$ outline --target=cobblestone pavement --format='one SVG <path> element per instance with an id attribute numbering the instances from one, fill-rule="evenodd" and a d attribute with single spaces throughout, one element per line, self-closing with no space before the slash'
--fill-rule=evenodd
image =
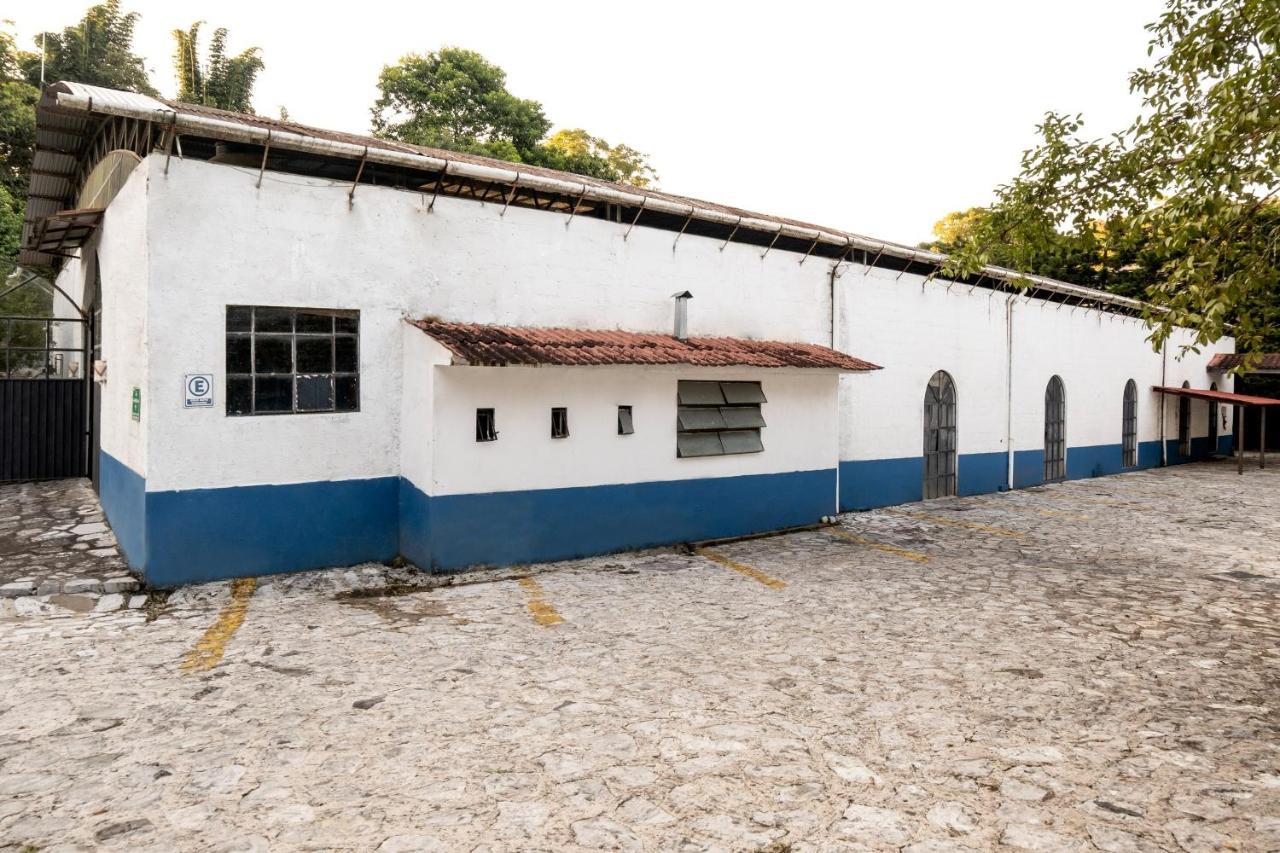
<path id="1" fill-rule="evenodd" d="M 66 603 L 81 609 L 95 606 L 102 593 L 127 593 L 137 587 L 117 547 L 117 541 L 105 521 L 95 494 L 87 480 L 73 479 L 30 483 L 0 485 L 0 597 L 71 594 L 79 597 Z"/>
<path id="2" fill-rule="evenodd" d="M 138 611 L 76 614 L 54 608 L 0 618 L 0 848 L 61 850 L 881 850 L 1280 850 L 1279 716 L 1280 474 L 1203 464 L 844 516 L 839 527 L 724 545 L 700 554 L 648 552 L 545 566 L 519 582 L 499 573 L 465 575 L 465 585 L 425 590 L 406 572 L 376 566 L 180 589 L 150 621 Z"/>

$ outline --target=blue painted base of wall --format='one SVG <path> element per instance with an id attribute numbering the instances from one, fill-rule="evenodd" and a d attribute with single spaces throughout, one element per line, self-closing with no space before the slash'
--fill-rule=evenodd
<path id="1" fill-rule="evenodd" d="M 680 542 L 737 536 L 814 523 L 835 510 L 836 471 L 830 469 L 790 473 L 541 490 L 428 497 L 406 479 L 401 486 L 401 553 L 421 568 L 452 570 L 478 565 L 497 565 L 565 559 Z"/>
<path id="2" fill-rule="evenodd" d="M 104 453 L 101 500 L 130 565 L 155 587 L 388 560 L 400 554 L 424 569 L 455 570 L 477 565 L 501 565 L 562 559 L 681 542 L 743 535 L 814 523 L 835 511 L 835 469 L 780 474 L 499 493 L 429 497 L 408 481 L 397 477 L 327 482 L 146 493 L 144 478 Z"/>
<path id="3" fill-rule="evenodd" d="M 140 571 L 146 563 L 146 535 L 145 531 L 146 501 L 144 478 L 109 454 L 102 451 L 99 455 L 99 498 L 106 518 L 129 565 Z"/>
<path id="4" fill-rule="evenodd" d="M 921 457 L 873 460 L 841 461 L 840 466 L 840 508 L 842 512 L 863 510 L 917 501 L 923 498 L 923 461 Z M 1160 441 L 1139 442 L 1137 467 L 1123 467 L 1123 453 L 1121 444 L 1073 447 L 1068 448 L 1066 479 L 1081 479 L 1157 467 L 1161 464 Z M 957 493 L 962 496 L 997 492 L 1007 487 L 1007 455 L 998 453 L 962 454 L 957 462 Z M 1014 452 L 1014 488 L 1024 488 L 1044 484 L 1044 450 L 1037 449 Z M 1191 454 L 1184 458 L 1179 454 L 1177 441 L 1166 442 L 1169 465 L 1201 460 L 1209 457 L 1210 441 L 1206 437 L 1192 439 Z M 1230 436 L 1219 437 L 1218 452 L 1224 455 L 1231 453 L 1232 440 Z"/>
<path id="5" fill-rule="evenodd" d="M 440 570 L 564 559 L 665 544 L 737 536 L 814 523 L 834 510 L 837 471 L 831 469 L 777 474 L 558 489 L 429 497 L 407 480 L 395 477 L 329 482 L 147 493 L 143 478 L 105 452 L 101 456 L 101 502 L 129 564 L 155 587 L 385 560 L 400 554 L 423 568 Z M 917 501 L 922 498 L 922 458 L 840 462 L 839 510 L 852 511 Z M 1068 480 L 1159 466 L 1159 442 L 1140 443 L 1138 468 L 1122 469 L 1120 445 L 1069 448 L 1067 456 Z M 1002 453 L 961 455 L 958 465 L 958 493 L 964 496 L 998 491 L 1005 487 L 1007 457 Z M 1016 452 L 1014 470 L 1016 487 L 1040 485 L 1043 474 L 1042 450 Z M 1171 465 L 1208 456 L 1209 439 L 1193 439 L 1191 457 L 1180 457 L 1176 440 L 1165 445 Z M 1220 453 L 1231 452 L 1231 436 L 1220 437 Z"/>
<path id="6" fill-rule="evenodd" d="M 156 492 L 145 492 L 145 479 L 105 452 L 101 454 L 100 500 L 129 566 L 143 575 L 149 585 L 162 588 L 205 581 L 355 564 L 363 561 L 392 559 L 398 552 L 398 477 L 316 483 Z"/>
<path id="7" fill-rule="evenodd" d="M 372 479 L 146 493 L 147 554 L 143 572 L 149 584 L 162 587 L 226 578 L 278 573 L 391 559 L 398 554 L 398 477 Z"/>

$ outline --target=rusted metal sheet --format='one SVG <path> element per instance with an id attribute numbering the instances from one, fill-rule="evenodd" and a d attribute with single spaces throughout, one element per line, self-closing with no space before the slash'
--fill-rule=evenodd
<path id="1" fill-rule="evenodd" d="M 1160 393 L 1206 400 L 1235 405 L 1256 406 L 1271 406 L 1280 405 L 1280 399 L 1240 394 L 1222 391 L 1164 386 L 1153 386 L 1152 390 Z"/>
<path id="2" fill-rule="evenodd" d="M 720 337 L 678 339 L 670 335 L 609 330 L 516 327 L 422 321 L 408 321 L 448 349 L 462 364 L 491 366 L 528 365 L 590 366 L 601 365 L 682 365 L 718 367 L 741 366 L 768 368 L 808 368 L 851 372 L 877 370 L 879 366 L 820 345 Z"/>

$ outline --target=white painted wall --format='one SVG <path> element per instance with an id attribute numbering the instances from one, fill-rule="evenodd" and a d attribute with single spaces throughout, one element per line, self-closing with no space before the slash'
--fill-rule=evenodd
<path id="1" fill-rule="evenodd" d="M 625 225 L 579 218 L 566 230 L 565 217 L 517 209 L 441 197 L 428 215 L 426 196 L 362 185 L 348 208 L 348 185 L 269 172 L 259 190 L 256 170 L 173 159 L 167 177 L 153 167 L 149 224 L 151 235 L 151 372 L 148 390 L 153 409 L 150 490 L 393 476 L 400 468 L 402 317 L 432 315 L 460 321 L 668 331 L 673 313 L 672 292 L 693 290 L 690 332 L 824 342 L 829 338 L 826 267 L 820 263 L 798 264 L 795 256 L 774 252 L 762 260 L 760 250 L 686 235 L 673 253 L 674 234 L 637 227 L 624 242 Z M 224 407 L 225 309 L 229 303 L 361 310 L 361 412 L 227 418 Z M 217 395 L 214 409 L 182 409 L 184 374 L 214 372 Z"/>
<path id="2" fill-rule="evenodd" d="M 98 386 L 101 397 L 100 448 L 139 474 L 147 476 L 148 423 L 151 417 L 147 355 L 148 330 L 147 317 L 150 234 L 147 230 L 149 165 L 146 161 L 131 173 L 123 188 L 109 204 L 97 235 L 81 250 L 80 257 L 69 260 L 60 271 L 57 281 L 61 288 L 87 305 L 92 294 L 94 258 L 100 266 L 102 282 L 102 358 L 108 365 L 106 382 Z M 134 422 L 131 416 L 132 388 L 142 388 L 141 420 Z"/>
<path id="3" fill-rule="evenodd" d="M 416 327 L 405 322 L 400 325 L 403 342 L 403 386 L 401 410 L 400 473 L 425 492 L 429 492 L 433 481 L 433 470 L 435 417 L 433 413 L 436 366 L 450 364 L 451 356 L 447 350 Z"/>
<path id="4" fill-rule="evenodd" d="M 836 374 L 813 371 L 635 367 L 453 367 L 436 367 L 435 446 L 434 475 L 429 490 L 432 495 L 510 491 L 528 489 L 677 480 L 830 469 L 837 465 Z M 677 383 L 682 379 L 760 381 L 768 402 L 760 406 L 767 425 L 762 431 L 763 453 L 682 459 L 676 457 Z M 493 442 L 475 442 L 475 409 L 494 408 L 499 438 Z M 551 407 L 568 407 L 570 437 L 563 439 L 550 438 Z M 617 435 L 617 406 L 632 405 L 635 433 L 625 436 Z M 405 442 L 418 430 L 406 421 Z"/>
<path id="5" fill-rule="evenodd" d="M 922 410 L 926 385 L 935 371 L 946 370 L 956 383 L 958 403 L 958 441 L 960 454 L 998 451 L 1004 449 L 1005 371 L 1005 318 L 1003 296 L 979 289 L 967 296 L 967 288 L 956 286 L 949 291 L 937 282 L 922 285 L 922 277 L 855 265 L 846 268 L 838 281 L 841 322 L 840 349 L 884 367 L 872 374 L 846 377 L 841 383 L 842 460 L 913 457 L 922 453 Z"/>
<path id="6" fill-rule="evenodd" d="M 945 369 L 956 381 L 958 396 L 958 438 L 960 454 L 1007 451 L 1008 374 L 1007 294 L 906 274 L 854 265 L 839 278 L 840 348 L 885 367 L 870 376 L 847 377 L 841 381 L 842 460 L 913 457 L 921 454 L 923 398 L 927 382 L 935 370 Z M 1043 448 L 1044 392 L 1051 375 L 1061 376 L 1067 392 L 1067 447 L 1121 443 L 1123 392 L 1126 381 L 1132 377 L 1139 388 L 1139 441 L 1158 440 L 1160 396 L 1150 390 L 1161 383 L 1162 357 L 1146 339 L 1149 332 L 1141 321 L 1017 296 L 1013 301 L 1012 438 L 1015 451 Z M 1214 352 L 1234 352 L 1234 340 L 1228 339 L 1176 361 L 1177 344 L 1191 337 L 1182 331 L 1169 346 L 1167 384 L 1178 385 L 1188 378 L 1194 387 L 1207 388 L 1213 378 L 1205 369 Z M 1208 403 L 1195 403 L 1192 415 L 1192 435 L 1208 435 Z M 1170 423 L 1168 438 L 1176 437 L 1176 403 L 1169 403 Z"/>
<path id="7" fill-rule="evenodd" d="M 599 465 L 568 466 L 558 443 L 535 454 L 506 441 L 480 450 L 473 441 L 474 394 L 513 394 L 499 417 L 504 432 L 528 417 L 530 435 L 543 442 L 557 381 L 551 371 L 468 371 L 468 390 L 452 379 L 454 367 L 416 373 L 420 346 L 407 344 L 401 318 L 431 315 L 466 322 L 669 331 L 673 292 L 691 289 L 690 333 L 828 343 L 831 319 L 827 262 L 735 244 L 685 234 L 673 252 L 674 233 L 627 225 L 565 216 L 444 197 L 429 214 L 424 194 L 361 185 L 349 207 L 346 184 L 269 172 L 258 190 L 256 170 L 174 158 L 165 177 L 154 155 L 129 180 L 147 174 L 150 185 L 139 269 L 150 269 L 149 295 L 133 306 L 136 326 L 123 322 L 109 333 L 128 336 L 115 347 L 148 343 L 151 359 L 144 392 L 144 420 L 150 432 L 149 490 L 393 476 L 411 468 L 444 492 L 634 481 L 831 466 L 770 459 L 674 460 L 674 373 L 657 380 L 644 371 L 626 370 L 635 380 L 582 371 L 584 389 L 636 396 L 637 427 L 661 411 L 668 425 L 643 433 L 665 443 L 615 462 L 603 443 Z M 838 422 L 843 460 L 918 456 L 924 385 L 935 369 L 947 369 L 958 383 L 962 454 L 1006 450 L 1005 304 L 1003 295 L 891 272 L 852 265 L 839 280 L 840 345 L 845 351 L 886 366 L 884 371 L 842 378 Z M 1146 330 L 1132 321 L 1020 299 L 1014 310 L 1014 447 L 1027 450 L 1042 445 L 1044 384 L 1054 372 L 1067 383 L 1069 445 L 1118 443 L 1123 382 L 1132 375 L 1140 384 L 1140 439 L 1158 436 L 1158 401 L 1147 389 L 1159 381 L 1159 358 L 1145 341 Z M 228 418 L 224 409 L 225 309 L 228 304 L 357 309 L 361 312 L 361 412 Z M 422 421 L 432 382 L 436 414 L 461 412 L 459 425 L 436 424 L 437 442 L 456 426 L 468 440 L 461 456 L 409 443 L 416 435 L 401 420 Z M 197 371 L 215 374 L 214 409 L 182 409 L 183 376 Z M 573 396 L 574 430 L 583 417 L 612 425 L 616 402 Z M 1173 364 L 1199 387 L 1208 387 L 1207 352 Z M 502 462 L 471 471 L 460 461 L 471 452 Z M 810 424 L 823 404 L 802 394 L 793 403 L 810 407 Z M 1199 435 L 1207 431 L 1207 412 L 1192 421 Z M 618 440 L 592 427 L 593 442 Z M 1213 349 L 1231 351 L 1229 339 Z"/>

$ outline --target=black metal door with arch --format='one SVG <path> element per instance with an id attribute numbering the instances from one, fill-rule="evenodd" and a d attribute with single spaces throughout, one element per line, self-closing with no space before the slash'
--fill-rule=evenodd
<path id="1" fill-rule="evenodd" d="M 937 371 L 930 379 L 925 392 L 923 415 L 924 431 L 924 462 L 923 497 L 929 499 L 955 495 L 957 488 L 957 401 L 955 385 L 950 375 L 943 371 Z"/>
<path id="2" fill-rule="evenodd" d="M 1045 392 L 1044 463 L 1044 482 L 1053 482 L 1065 479 L 1066 474 L 1065 463 L 1066 448 L 1065 433 L 1066 414 L 1065 389 L 1061 379 L 1055 375 L 1050 379 Z"/>

